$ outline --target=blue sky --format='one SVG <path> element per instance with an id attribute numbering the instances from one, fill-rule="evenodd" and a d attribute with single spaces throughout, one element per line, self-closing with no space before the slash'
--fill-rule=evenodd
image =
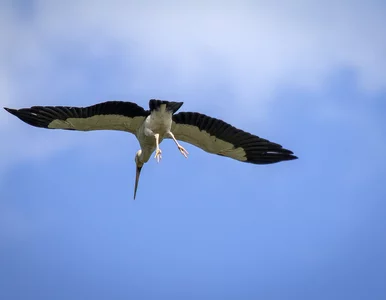
<path id="1" fill-rule="evenodd" d="M 61 105 L 84 106 L 108 100 L 129 100 L 146 107 L 150 98 L 184 101 L 181 111 L 198 111 L 224 120 L 238 127 L 279 143 L 295 152 L 299 160 L 264 166 L 255 166 L 208 154 L 188 144 L 183 144 L 191 155 L 186 161 L 171 141 L 162 142 L 163 160 L 159 165 L 153 158 L 143 169 L 136 202 L 132 200 L 135 171 L 134 156 L 139 146 L 134 137 L 122 132 L 81 132 L 45 130 L 28 126 L 4 111 L 0 112 L 0 245 L 0 299 L 364 299 L 386 299 L 386 254 L 386 158 L 386 34 L 385 4 L 380 1 L 262 1 L 198 1 L 181 3 L 173 1 L 80 1 L 1 1 L 0 6 L 0 105 L 17 108 L 35 105 Z"/>

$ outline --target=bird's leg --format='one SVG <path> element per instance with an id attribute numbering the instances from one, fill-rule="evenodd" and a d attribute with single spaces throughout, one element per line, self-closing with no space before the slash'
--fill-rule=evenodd
<path id="1" fill-rule="evenodd" d="M 169 136 L 173 139 L 182 155 L 186 158 L 187 158 L 189 153 L 188 152 L 185 148 L 180 145 L 172 132 L 168 132 Z"/>
<path id="2" fill-rule="evenodd" d="M 157 160 L 158 164 L 162 158 L 162 152 L 159 147 L 159 134 L 157 133 L 158 134 L 154 134 L 154 135 L 156 142 L 156 150 L 155 157 L 153 157 Z"/>

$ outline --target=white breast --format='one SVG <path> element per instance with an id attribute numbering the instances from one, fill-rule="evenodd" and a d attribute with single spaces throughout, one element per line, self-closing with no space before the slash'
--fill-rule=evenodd
<path id="1" fill-rule="evenodd" d="M 161 143 L 165 136 L 167 132 L 171 131 L 172 119 L 172 112 L 166 111 L 166 105 L 162 105 L 158 111 L 153 111 L 145 120 L 142 125 L 138 130 L 136 134 L 141 146 L 142 150 L 142 156 L 143 162 L 148 161 L 149 157 L 156 147 L 154 134 L 159 134 L 159 143 Z"/>

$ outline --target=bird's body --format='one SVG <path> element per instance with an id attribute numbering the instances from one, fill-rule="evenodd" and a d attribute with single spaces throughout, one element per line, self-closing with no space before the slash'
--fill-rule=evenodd
<path id="1" fill-rule="evenodd" d="M 184 112 L 176 113 L 184 103 L 150 99 L 148 111 L 132 102 L 114 101 L 109 101 L 86 107 L 48 106 L 34 106 L 30 108 L 16 109 L 4 108 L 9 112 L 30 125 L 44 128 L 86 131 L 95 130 L 117 130 L 129 132 L 137 136 L 141 149 L 135 154 L 136 170 L 136 178 L 134 194 L 135 198 L 140 172 L 144 164 L 148 161 L 155 150 L 155 159 L 159 162 L 162 157 L 159 145 L 165 138 L 173 139 L 182 155 L 187 157 L 188 153 L 179 143 L 178 139 L 187 142 L 199 147 L 207 152 L 228 157 L 244 162 L 256 164 L 269 164 L 297 158 L 292 151 L 285 149 L 280 145 L 238 129 L 223 121 L 196 112 Z"/>
<path id="2" fill-rule="evenodd" d="M 156 141 L 154 137 L 155 133 L 159 134 L 159 144 L 163 141 L 167 134 L 167 133 L 171 131 L 172 121 L 172 116 L 173 112 L 166 109 L 166 104 L 161 104 L 158 110 L 154 109 L 145 119 L 141 126 L 137 129 L 136 135 L 141 147 L 141 155 L 139 159 L 142 163 L 146 163 L 150 158 L 152 154 L 156 149 Z"/>

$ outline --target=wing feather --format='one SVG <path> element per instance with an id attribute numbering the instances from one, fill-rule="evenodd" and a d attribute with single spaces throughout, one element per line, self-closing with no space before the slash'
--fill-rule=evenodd
<path id="1" fill-rule="evenodd" d="M 285 149 L 280 145 L 254 135 L 237 128 L 221 120 L 198 113 L 194 112 L 182 112 L 177 114 L 173 115 L 172 131 L 176 139 L 184 141 L 194 145 L 202 149 L 207 152 L 232 158 L 241 161 L 256 164 L 266 164 L 275 163 L 281 161 L 296 159 L 292 151 Z"/>
<path id="2" fill-rule="evenodd" d="M 34 106 L 30 108 L 14 109 L 4 108 L 9 112 L 28 124 L 37 127 L 53 129 L 78 130 L 82 131 L 97 130 L 119 130 L 134 133 L 141 124 L 149 112 L 136 104 L 131 102 L 115 101 L 108 101 L 86 107 L 54 106 Z"/>

